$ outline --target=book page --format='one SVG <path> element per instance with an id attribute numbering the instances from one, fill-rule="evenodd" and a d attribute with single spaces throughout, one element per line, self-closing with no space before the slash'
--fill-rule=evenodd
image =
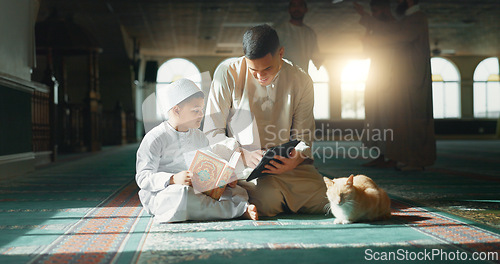
<path id="1" fill-rule="evenodd" d="M 205 192 L 214 189 L 218 187 L 217 184 L 225 167 L 226 167 L 226 162 L 217 158 L 216 156 L 213 156 L 208 153 L 201 151 L 197 151 L 189 169 L 194 175 L 192 179 L 192 182 L 195 193 Z"/>

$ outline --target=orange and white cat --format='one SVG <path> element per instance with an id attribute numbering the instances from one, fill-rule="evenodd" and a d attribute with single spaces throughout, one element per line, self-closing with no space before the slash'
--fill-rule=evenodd
<path id="1" fill-rule="evenodd" d="M 363 175 L 351 175 L 350 177 L 338 178 L 332 180 L 328 178 L 324 177 L 327 188 L 327 195 L 331 212 L 335 217 L 334 224 L 348 224 L 359 221 L 372 221 L 376 220 L 389 219 L 391 215 L 390 200 L 387 194 L 383 189 L 379 188 L 371 178 Z"/>

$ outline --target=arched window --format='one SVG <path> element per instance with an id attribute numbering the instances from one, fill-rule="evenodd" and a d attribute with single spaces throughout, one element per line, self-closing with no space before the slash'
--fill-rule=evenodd
<path id="1" fill-rule="evenodd" d="M 474 80 L 473 88 L 474 106 L 474 117 L 483 118 L 498 118 L 500 115 L 500 88 L 499 65 L 499 61 L 497 57 L 492 57 L 484 60 L 479 63 L 474 72 L 473 80 Z"/>
<path id="2" fill-rule="evenodd" d="M 171 83 L 177 80 L 182 78 L 186 78 L 191 80 L 197 84 L 201 90 L 201 84 L 202 78 L 200 72 L 194 63 L 186 59 L 180 58 L 174 58 L 167 61 L 160 66 L 158 70 L 157 77 L 156 93 L 157 107 L 157 112 L 158 118 L 165 120 L 167 113 L 163 113 L 161 107 L 162 103 L 163 89 Z"/>
<path id="3" fill-rule="evenodd" d="M 328 73 L 323 65 L 318 69 L 313 65 L 312 61 L 309 61 L 309 67 L 308 72 L 313 81 L 314 89 L 314 115 L 315 119 L 330 119 L 330 105 L 329 100 L 330 96 L 329 89 L 329 78 Z"/>
<path id="4" fill-rule="evenodd" d="M 365 85 L 370 65 L 370 59 L 364 60 L 354 60 L 349 62 L 344 68 L 342 72 L 341 79 L 341 117 L 349 119 L 364 119 L 365 115 L 364 98 Z"/>
<path id="5" fill-rule="evenodd" d="M 220 63 L 219 64 L 219 65 L 229 61 L 236 60 L 240 57 L 230 57 L 225 59 Z"/>
<path id="6" fill-rule="evenodd" d="M 433 99 L 433 106 L 434 118 L 461 118 L 460 105 L 460 75 L 456 66 L 447 59 L 439 57 L 431 58 L 432 81 Z"/>
<path id="7" fill-rule="evenodd" d="M 186 78 L 191 80 L 199 85 L 201 82 L 201 75 L 199 70 L 194 63 L 186 59 L 180 58 L 175 58 L 167 61 L 160 66 L 158 70 L 157 79 L 157 83 L 165 85 L 182 78 Z"/>

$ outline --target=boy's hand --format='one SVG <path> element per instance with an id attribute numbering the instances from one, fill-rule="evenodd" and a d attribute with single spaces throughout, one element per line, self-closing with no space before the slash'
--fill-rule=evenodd
<path id="1" fill-rule="evenodd" d="M 237 185 L 237 181 L 234 181 L 229 183 L 228 182 L 228 186 L 232 188 L 236 187 Z"/>
<path id="2" fill-rule="evenodd" d="M 242 153 L 243 161 L 245 165 L 246 166 L 252 168 L 252 169 L 256 167 L 259 163 L 263 156 L 263 150 L 249 151 L 243 148 L 241 148 L 238 150 Z"/>
<path id="3" fill-rule="evenodd" d="M 182 171 L 178 173 L 174 175 L 173 175 L 170 181 L 171 184 L 176 184 L 193 186 L 192 185 L 191 177 L 193 176 L 193 173 L 189 171 Z"/>

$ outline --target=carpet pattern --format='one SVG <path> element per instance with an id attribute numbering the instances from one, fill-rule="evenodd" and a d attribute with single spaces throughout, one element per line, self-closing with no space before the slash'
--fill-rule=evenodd
<path id="1" fill-rule="evenodd" d="M 500 252 L 500 235 L 496 233 L 480 228 L 469 223 L 446 216 L 441 213 L 432 212 L 432 211 L 406 203 L 400 202 L 396 200 L 392 200 L 392 206 L 394 208 L 392 215 L 400 218 L 404 217 L 411 218 L 418 218 L 419 220 L 412 221 L 408 226 L 437 239 L 457 246 L 469 252 Z"/>
<path id="2" fill-rule="evenodd" d="M 101 205 L 92 210 L 72 227 L 66 233 L 53 243 L 31 263 L 110 263 L 120 253 L 120 249 L 132 230 L 134 225 L 138 221 L 142 211 L 142 207 L 137 197 L 137 187 L 134 183 L 129 185 Z"/>
<path id="3" fill-rule="evenodd" d="M 337 156 L 323 160 L 321 156 L 316 157 L 315 164 L 321 173 L 330 178 L 343 177 L 353 174 L 364 174 L 369 176 L 388 192 L 392 200 L 392 218 L 385 221 L 335 226 L 333 217 L 322 215 L 281 215 L 256 221 L 236 220 L 157 224 L 141 207 L 137 195 L 138 189 L 134 181 L 136 144 L 108 149 L 82 158 L 54 164 L 24 176 L 0 182 L 0 263 L 211 263 L 336 263 L 360 263 L 369 260 L 388 260 L 395 263 L 403 261 L 414 262 L 418 256 L 425 256 L 423 263 L 433 262 L 454 263 L 461 256 L 460 263 L 499 263 L 500 245 L 500 200 L 498 194 L 500 187 L 500 141 L 439 141 L 438 146 L 438 158 L 436 165 L 422 172 L 399 172 L 389 169 L 364 168 L 359 166 L 367 160 L 356 158 L 342 157 L 342 151 L 361 147 L 359 142 L 339 142 L 343 150 L 330 153 L 333 142 L 319 142 L 314 146 L 324 154 Z M 427 259 L 428 252 L 439 253 Z"/>
<path id="4" fill-rule="evenodd" d="M 116 255 L 133 226 L 138 220 L 142 210 L 137 198 L 137 187 L 133 179 L 134 171 L 136 145 L 108 148 L 102 152 L 69 161 L 56 163 L 20 177 L 0 181 L 0 263 L 99 263 L 108 263 L 112 255 Z"/>
<path id="5" fill-rule="evenodd" d="M 357 223 L 349 225 L 335 225 L 332 217 L 316 216 L 280 216 L 260 221 L 236 221 L 194 222 L 171 224 L 152 224 L 137 263 L 179 263 L 188 261 L 194 263 L 230 263 L 235 259 L 244 263 L 253 263 L 258 260 L 267 261 L 251 253 L 266 251 L 281 255 L 280 261 L 297 263 L 295 254 L 287 255 L 290 250 L 320 250 L 324 254 L 308 256 L 307 263 L 329 263 L 328 258 L 348 249 L 352 251 L 357 258 L 352 258 L 350 262 L 363 262 L 367 256 L 365 250 L 370 249 L 393 251 L 400 249 L 417 254 L 425 249 L 438 250 L 451 254 L 457 251 L 471 261 L 475 252 L 500 252 L 500 235 L 455 218 L 401 201 L 392 198 L 392 216 L 391 220 L 368 223 Z"/>

